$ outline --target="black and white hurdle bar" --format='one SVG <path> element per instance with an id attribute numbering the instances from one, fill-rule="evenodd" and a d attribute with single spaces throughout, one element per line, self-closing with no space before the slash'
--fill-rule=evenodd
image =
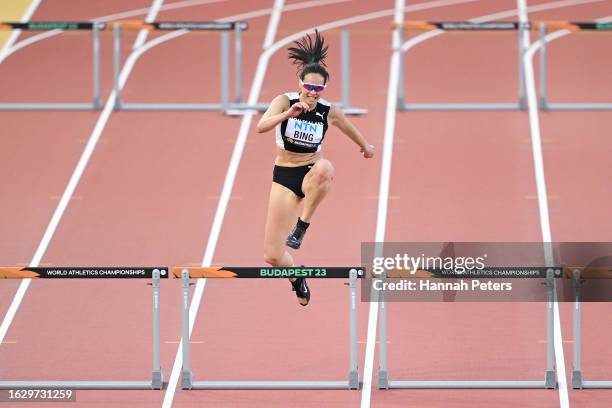
<path id="1" fill-rule="evenodd" d="M 554 303 L 556 286 L 553 269 L 547 269 L 547 290 L 548 294 L 547 309 L 547 365 L 543 380 L 535 381 L 507 380 L 508 381 L 490 380 L 479 381 L 473 380 L 460 381 L 450 380 L 390 380 L 387 365 L 387 311 L 383 292 L 379 292 L 379 341 L 380 347 L 379 356 L 378 389 L 520 389 L 535 389 L 539 388 L 550 389 L 555 389 L 557 385 L 556 371 L 554 364 Z M 386 279 L 384 272 L 379 279 Z"/>
<path id="2" fill-rule="evenodd" d="M 37 274 L 36 278 L 95 278 L 118 278 L 123 279 L 130 278 L 151 279 L 153 311 L 153 368 L 151 380 L 133 381 L 126 380 L 122 381 L 113 380 L 103 381 L 84 381 L 80 380 L 66 381 L 31 380 L 19 381 L 0 381 L 0 389 L 26 389 L 39 388 L 56 389 L 61 388 L 84 389 L 152 389 L 161 390 L 163 386 L 163 377 L 160 362 L 160 278 L 168 278 L 168 268 L 97 268 L 91 267 L 79 268 L 57 267 L 49 267 L 45 268 L 0 268 L 0 278 L 4 271 L 11 269 L 17 273 L 21 272 L 25 274 L 22 278 L 28 278 L 32 272 Z M 111 272 L 103 276 L 95 276 L 89 271 L 102 270 Z M 126 271 L 137 272 L 126 277 Z M 75 271 L 71 276 L 70 271 Z M 116 272 L 113 276 L 112 271 Z"/>
<path id="3" fill-rule="evenodd" d="M 98 22 L 31 22 L 25 23 L 5 22 L 0 24 L 0 29 L 13 30 L 46 31 L 51 30 L 78 31 L 92 31 L 93 80 L 92 78 L 93 91 L 93 99 L 91 103 L 76 103 L 58 102 L 42 103 L 16 102 L 0 103 L 0 111 L 32 111 L 45 110 L 68 111 L 97 110 L 101 109 L 100 92 L 100 31 L 107 29 L 106 23 Z"/>
<path id="4" fill-rule="evenodd" d="M 523 30 L 531 28 L 529 23 L 525 24 L 518 22 L 488 22 L 484 23 L 468 22 L 422 22 L 408 21 L 396 26 L 399 38 L 400 63 L 398 88 L 398 110 L 403 111 L 503 111 L 526 110 L 525 82 L 522 57 L 524 52 L 524 47 L 521 39 Z M 404 30 L 429 31 L 439 30 L 448 31 L 517 31 L 518 51 L 518 75 L 519 81 L 517 102 L 507 103 L 427 103 L 407 103 L 404 88 L 404 61 L 402 48 L 404 43 Z"/>
<path id="5" fill-rule="evenodd" d="M 540 54 L 540 97 L 539 101 L 540 109 L 544 111 L 564 110 L 583 111 L 597 111 L 612 110 L 612 103 L 589 103 L 585 102 L 579 103 L 559 103 L 549 102 L 547 93 L 548 89 L 547 62 L 547 44 L 546 37 L 548 32 L 559 30 L 568 30 L 571 32 L 579 32 L 584 30 L 595 31 L 612 31 L 612 23 L 578 22 L 543 22 L 538 24 L 539 40 L 541 45 Z"/>
<path id="6" fill-rule="evenodd" d="M 359 389 L 357 354 L 357 280 L 363 276 L 363 270 L 355 267 L 349 268 L 229 268 L 184 268 L 180 270 L 180 276 L 177 269 L 174 274 L 182 277 L 182 356 L 183 364 L 181 372 L 181 389 L 347 389 L 352 390 Z M 270 275 L 262 276 L 259 271 L 287 270 L 300 271 L 311 271 L 306 277 L 321 278 L 349 278 L 349 365 L 348 376 L 347 380 L 329 381 L 260 381 L 256 380 L 242 381 L 219 380 L 215 381 L 194 381 L 190 363 L 189 328 L 189 303 L 190 270 L 204 271 L 204 273 L 194 275 L 199 278 L 237 277 L 250 278 L 281 278 L 292 277 L 287 275 L 277 276 Z M 221 275 L 216 271 L 220 269 L 222 274 L 228 271 L 236 276 Z M 321 271 L 325 271 L 326 275 L 314 275 L 312 271 Z M 292 275 L 295 277 L 304 275 Z"/>

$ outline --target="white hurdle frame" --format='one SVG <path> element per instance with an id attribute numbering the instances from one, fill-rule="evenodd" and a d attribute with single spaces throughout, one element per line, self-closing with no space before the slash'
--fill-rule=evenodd
<path id="1" fill-rule="evenodd" d="M 194 381 L 190 362 L 189 329 L 189 310 L 190 304 L 189 297 L 190 277 L 188 269 L 183 269 L 181 273 L 182 281 L 182 358 L 183 362 L 180 381 L 182 389 L 247 389 L 251 390 L 258 389 L 343 389 L 354 390 L 359 389 L 359 381 L 357 357 L 357 289 L 358 269 L 350 269 L 349 288 L 349 365 L 348 376 L 347 380 L 329 381 L 231 381 L 226 380 L 208 381 Z"/>

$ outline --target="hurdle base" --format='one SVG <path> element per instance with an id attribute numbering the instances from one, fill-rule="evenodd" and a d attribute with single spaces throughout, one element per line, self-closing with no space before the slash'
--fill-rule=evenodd
<path id="1" fill-rule="evenodd" d="M 58 389 L 154 389 L 153 383 L 150 381 L 0 381 L 0 389 L 30 389 L 35 388 Z"/>
<path id="2" fill-rule="evenodd" d="M 574 370 L 572 373 L 572 388 L 575 389 L 582 389 L 583 387 L 582 373 L 578 370 Z"/>
<path id="3" fill-rule="evenodd" d="M 585 389 L 611 389 L 612 387 L 612 381 L 582 381 L 582 388 Z"/>
<path id="4" fill-rule="evenodd" d="M 387 388 L 392 389 L 529 389 L 546 388 L 546 384 L 545 381 L 388 381 L 388 385 Z"/>
<path id="5" fill-rule="evenodd" d="M 550 370 L 545 372 L 545 388 L 550 389 L 556 389 L 558 384 L 557 383 L 556 372 L 552 370 Z"/>
<path id="6" fill-rule="evenodd" d="M 514 111 L 523 110 L 519 103 L 400 103 L 398 105 L 398 111 Z"/>
<path id="7" fill-rule="evenodd" d="M 389 389 L 388 373 L 385 371 L 379 370 L 378 375 L 378 388 L 381 389 Z"/>
<path id="8" fill-rule="evenodd" d="M 357 390 L 360 388 L 359 379 L 359 375 L 357 371 L 350 371 L 349 374 L 349 378 L 348 383 L 349 389 L 353 390 Z"/>
<path id="9" fill-rule="evenodd" d="M 115 104 L 114 111 L 222 111 L 231 106 L 231 105 L 200 103 L 128 103 L 123 102 Z"/>
<path id="10" fill-rule="evenodd" d="M 99 110 L 99 107 L 92 103 L 0 103 L 0 111 L 86 111 Z"/>
<path id="11" fill-rule="evenodd" d="M 345 380 L 343 381 L 194 381 L 191 385 L 191 389 L 233 390 L 245 389 L 243 390 L 266 389 L 353 389 L 357 388 L 351 388 L 350 381 Z"/>
<path id="12" fill-rule="evenodd" d="M 152 388 L 158 390 L 164 389 L 163 388 L 163 383 L 164 385 L 163 379 L 163 375 L 161 371 L 159 370 L 155 370 L 157 371 L 153 371 L 152 378 Z"/>
<path id="13" fill-rule="evenodd" d="M 544 104 L 541 103 L 541 110 L 551 111 L 555 110 L 560 111 L 601 111 L 612 110 L 612 103 L 551 103 L 547 102 Z"/>
<path id="14" fill-rule="evenodd" d="M 238 116 L 247 114 L 251 114 L 259 112 L 265 112 L 270 104 L 256 104 L 252 105 L 244 104 L 230 104 L 228 108 L 223 112 L 229 116 Z M 349 106 L 344 107 L 341 103 L 332 103 L 332 105 L 337 107 L 342 110 L 345 115 L 355 116 L 364 115 L 368 114 L 368 110 L 363 108 L 357 108 Z"/>
<path id="15" fill-rule="evenodd" d="M 192 389 L 193 385 L 193 379 L 192 372 L 189 370 L 183 370 L 181 373 L 181 389 Z"/>

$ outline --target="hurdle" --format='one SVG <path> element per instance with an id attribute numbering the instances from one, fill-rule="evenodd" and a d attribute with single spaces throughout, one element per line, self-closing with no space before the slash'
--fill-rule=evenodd
<path id="1" fill-rule="evenodd" d="M 612 103 L 557 103 L 549 102 L 547 94 L 548 90 L 547 59 L 547 45 L 546 36 L 549 31 L 568 30 L 574 33 L 584 31 L 612 31 L 612 23 L 586 22 L 543 22 L 537 24 L 539 35 L 539 40 L 541 45 L 540 54 L 540 99 L 539 101 L 540 109 L 546 111 L 562 110 L 587 111 L 594 111 L 612 110 Z"/>
<path id="2" fill-rule="evenodd" d="M 177 267 L 172 269 L 174 276 L 182 279 L 182 351 L 181 388 L 186 389 L 318 389 L 345 389 L 354 390 L 359 388 L 359 383 L 357 357 L 357 296 L 356 291 L 357 279 L 362 278 L 364 273 L 360 267 L 313 267 L 271 268 L 267 267 L 257 268 L 231 267 Z M 190 279 L 207 278 L 289 278 L 291 277 L 329 278 L 349 279 L 349 368 L 347 380 L 327 381 L 231 381 L 224 380 L 210 381 L 194 381 L 190 362 L 189 329 L 189 295 Z"/>
<path id="3" fill-rule="evenodd" d="M 233 31 L 234 37 L 235 69 L 234 77 L 235 82 L 234 87 L 236 104 L 240 107 L 242 98 L 241 94 L 242 62 L 242 31 L 247 30 L 249 25 L 245 22 L 156 22 L 148 23 L 129 21 L 121 21 L 113 24 L 114 38 L 114 90 L 116 94 L 114 109 L 118 111 L 122 110 L 131 111 L 224 111 L 230 108 L 229 93 L 230 84 L 230 58 L 229 33 Z M 220 73 L 221 99 L 220 103 L 149 103 L 125 102 L 122 98 L 119 78 L 121 69 L 121 33 L 123 29 L 128 30 L 148 30 L 171 31 L 179 30 L 194 31 L 221 31 L 221 49 L 220 54 L 221 68 Z"/>
<path id="4" fill-rule="evenodd" d="M 352 106 L 350 92 L 350 33 L 346 30 L 342 30 L 340 35 L 341 53 L 341 101 L 331 103 L 342 110 L 344 114 L 354 116 L 364 115 L 368 113 L 367 109 Z M 261 112 L 266 111 L 269 105 L 268 103 L 259 103 L 254 105 L 250 105 L 238 102 L 225 112 L 230 115 L 239 115 L 247 111 L 253 110 Z"/>
<path id="5" fill-rule="evenodd" d="M 555 271 L 550 267 L 546 272 L 547 300 L 547 321 L 546 325 L 547 333 L 547 366 L 543 380 L 530 381 L 514 380 L 439 380 L 390 380 L 387 364 L 387 311 L 384 292 L 378 293 L 379 309 L 379 336 L 380 348 L 379 355 L 378 388 L 383 389 L 520 389 L 534 389 L 538 388 L 555 389 L 557 385 L 556 370 L 554 364 L 554 304 L 556 287 L 555 280 Z M 385 272 L 379 276 L 384 282 L 387 277 Z"/>
<path id="6" fill-rule="evenodd" d="M 163 386 L 163 378 L 160 361 L 160 280 L 168 277 L 168 268 L 160 267 L 152 268 L 128 267 L 124 268 L 106 267 L 0 267 L 0 278 L 17 279 L 35 278 L 40 279 L 140 279 L 151 279 L 153 311 L 153 369 L 151 379 L 140 381 L 85 381 L 81 380 L 65 381 L 32 380 L 20 381 L 0 381 L 0 389 L 22 389 L 43 388 L 54 389 L 61 388 L 84 389 L 152 389 L 161 390 Z"/>
<path id="7" fill-rule="evenodd" d="M 584 279 L 591 279 L 612 278 L 609 268 L 603 268 L 603 270 L 597 270 L 597 268 L 589 268 L 592 270 L 577 268 L 566 268 L 566 278 L 572 279 L 574 292 L 573 325 L 573 334 L 574 338 L 573 353 L 572 389 L 607 389 L 612 388 L 612 381 L 608 380 L 609 381 L 584 380 L 582 375 L 581 362 L 581 302 L 582 304 L 581 294 L 582 284 Z"/>
<path id="8" fill-rule="evenodd" d="M 131 111 L 222 111 L 229 115 L 240 115 L 250 111 L 265 111 L 270 104 L 262 103 L 251 105 L 243 101 L 242 90 L 242 52 L 243 48 L 242 31 L 248 30 L 248 24 L 244 22 L 158 22 L 148 23 L 124 21 L 114 23 L 114 90 L 116 94 L 114 109 L 118 111 L 122 110 Z M 125 102 L 122 97 L 119 77 L 121 69 L 121 33 L 123 29 L 128 30 L 142 29 L 155 30 L 221 31 L 220 58 L 221 67 L 220 84 L 220 103 L 155 103 Z M 353 107 L 350 102 L 350 41 L 348 32 L 344 30 L 341 34 L 341 83 L 342 101 L 333 104 L 341 108 L 346 115 L 363 115 L 367 113 L 366 109 Z M 230 101 L 231 62 L 230 57 L 230 33 L 233 33 L 234 77 L 234 101 Z"/>
<path id="9" fill-rule="evenodd" d="M 0 30 L 18 30 L 41 31 L 55 30 L 74 31 L 92 31 L 92 37 L 93 77 L 92 79 L 93 93 L 93 99 L 91 103 L 66 103 L 62 102 L 46 103 L 34 103 L 18 102 L 0 103 L 0 111 L 29 111 L 46 110 L 67 111 L 98 110 L 101 108 L 100 95 L 100 32 L 106 29 L 107 25 L 102 22 L 30 22 L 26 23 L 10 22 L 0 22 Z"/>
<path id="10" fill-rule="evenodd" d="M 526 110 L 525 82 L 522 57 L 524 48 L 521 38 L 523 31 L 531 28 L 530 23 L 510 22 L 433 22 L 408 21 L 396 25 L 399 41 L 400 61 L 398 89 L 398 111 L 501 111 Z M 403 53 L 408 51 L 403 51 L 404 35 L 405 30 L 419 31 L 424 32 L 437 30 L 450 31 L 517 31 L 518 51 L 518 75 L 519 81 L 517 102 L 505 103 L 407 103 L 404 89 L 405 75 Z"/>

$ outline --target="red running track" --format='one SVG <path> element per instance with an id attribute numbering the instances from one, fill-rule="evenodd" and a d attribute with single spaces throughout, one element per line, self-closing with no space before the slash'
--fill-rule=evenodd
<path id="1" fill-rule="evenodd" d="M 211 113 L 120 113 L 113 113 L 42 262 L 54 264 L 200 264 L 240 120 Z M 398 113 L 386 240 L 471 240 L 538 241 L 540 233 L 527 115 L 520 113 Z M 192 337 L 192 365 L 196 379 L 341 379 L 347 371 L 346 287 L 334 281 L 313 281 L 314 300 L 307 310 L 298 306 L 285 281 L 232 282 L 208 281 Z M 1 349 L 1 379 L 123 378 L 145 379 L 150 368 L 149 322 L 149 287 L 139 282 L 115 282 L 33 282 Z M 544 366 L 544 311 L 540 304 L 403 304 L 390 307 L 390 372 L 393 378 L 459 376 L 540 379 Z M 4 183 L 10 190 L 2 205 L 0 229 L 13 240 L 2 245 L 2 264 L 29 263 L 99 113 L 1 113 L 4 127 L 14 136 L 1 142 L 10 153 Z M 605 140 L 600 135 L 606 128 L 606 113 L 541 114 L 548 192 L 565 198 L 550 202 L 553 237 L 558 240 L 604 240 L 608 231 L 602 205 L 573 198 L 587 192 L 606 193 Z M 324 151 L 337 170 L 335 188 L 322 207 L 297 260 L 306 264 L 351 264 L 359 262 L 359 243 L 374 239 L 380 159 L 364 161 L 349 140 L 331 130 Z M 489 97 L 504 101 L 515 97 L 515 83 L 495 79 L 516 77 L 513 36 L 496 34 L 475 39 L 447 34 L 412 49 L 410 94 L 426 102 L 435 83 L 436 92 L 448 92 L 449 99 Z M 251 129 L 215 254 L 214 264 L 259 265 L 269 182 L 274 152 L 271 134 L 258 135 Z M 155 48 L 138 61 L 125 89 L 126 99 L 193 101 L 217 96 L 205 83 L 218 75 L 218 41 L 201 41 L 204 36 L 187 35 Z M 381 152 L 390 47 L 389 18 L 352 25 L 352 104 L 370 109 L 368 116 L 353 120 Z M 559 406 L 558 391 L 374 391 L 371 406 Z M 358 406 L 362 393 L 349 391 L 176 391 L 173 406 Z M 276 39 L 310 26 L 393 6 L 393 2 L 360 2 L 283 13 Z M 16 53 L 0 69 L 0 81 L 24 77 L 23 69 L 69 43 L 79 56 L 89 55 L 89 41 L 71 36 L 68 40 L 58 37 Z M 168 281 L 162 289 L 162 367 L 168 376 L 175 357 L 180 323 L 178 282 Z M 89 67 L 72 64 L 56 69 L 53 79 L 26 95 L 86 97 L 89 93 Z M 164 391 L 79 391 L 79 406 L 161 406 Z M 160 13 L 159 20 L 211 19 L 271 6 L 271 2 L 223 2 Z M 515 1 L 482 1 L 410 14 L 410 19 L 465 19 L 514 8 Z M 295 88 L 295 75 L 282 51 L 271 59 L 260 101 Z M 78 11 L 74 1 L 51 7 L 43 2 L 33 19 L 85 18 L 122 11 L 115 1 Z M 596 359 L 610 358 L 593 331 L 597 306 L 585 308 L 585 345 L 592 345 L 600 354 L 584 353 L 585 377 L 606 376 L 605 366 Z M 268 16 L 249 20 L 251 27 L 245 38 L 245 94 L 249 88 L 268 21 Z M 339 100 L 338 32 L 329 34 L 332 81 L 328 99 Z M 572 406 L 606 406 L 609 391 L 571 391 Z M 607 2 L 568 8 L 559 20 L 581 11 L 586 19 L 604 16 Z M 476 67 L 460 54 L 461 46 L 473 57 L 485 52 L 502 67 Z M 368 304 L 361 304 L 359 365 L 363 366 Z M 0 311 L 4 313 L 16 286 L 14 281 L 0 283 Z M 550 89 L 595 99 L 606 94 L 576 93 L 552 76 Z M 435 74 L 448 53 L 457 77 Z M 562 309 L 563 339 L 571 339 L 569 310 Z M 577 149 L 600 156 L 582 155 L 581 167 L 568 171 Z M 586 70 L 585 88 L 596 90 L 598 77 Z M 562 54 L 559 39 L 559 65 L 570 71 L 572 57 Z M 25 89 L 25 81 L 9 81 L 2 89 Z M 560 11 L 534 14 L 530 17 L 554 19 Z M 104 73 L 104 96 L 110 91 L 109 70 Z M 570 367 L 570 350 L 566 349 L 566 364 Z M 381 86 L 368 86 L 375 77 Z M 149 6 L 141 1 L 133 8 Z"/>

